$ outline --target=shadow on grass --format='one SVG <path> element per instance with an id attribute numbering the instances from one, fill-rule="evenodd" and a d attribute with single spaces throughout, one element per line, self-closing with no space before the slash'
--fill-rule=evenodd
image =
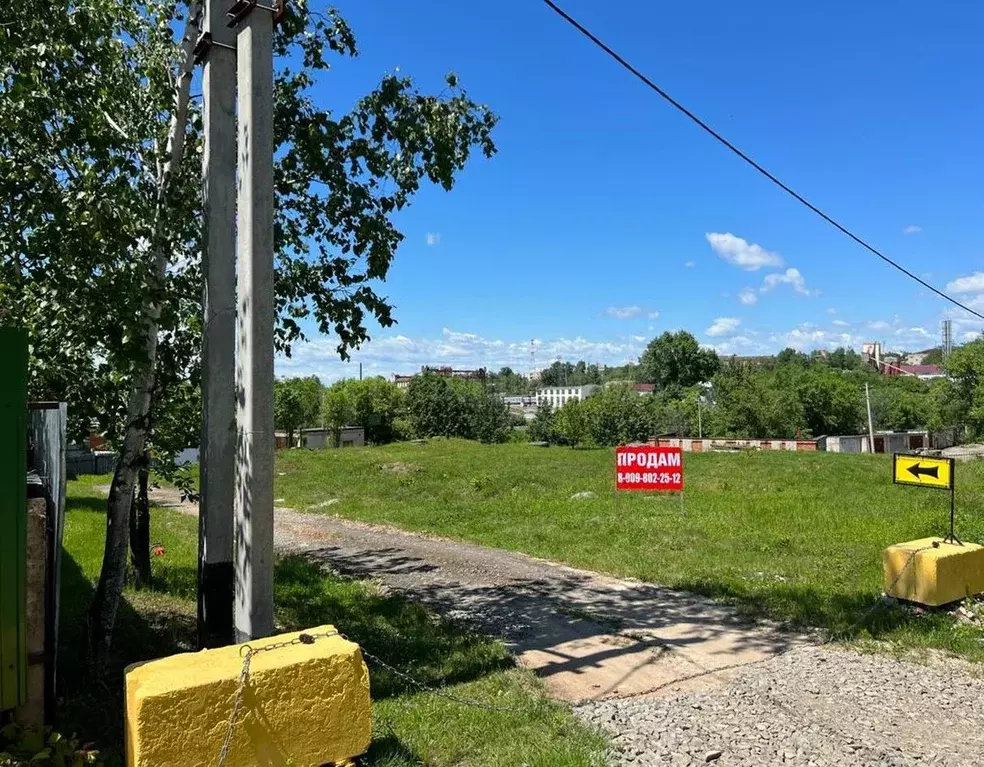
<path id="1" fill-rule="evenodd" d="M 949 649 L 958 650 L 972 660 L 984 660 L 979 638 L 954 632 L 954 622 L 948 612 L 953 605 L 937 608 L 916 609 L 913 605 L 883 600 L 879 594 L 862 592 L 846 593 L 830 593 L 811 588 L 786 584 L 772 584 L 768 592 L 741 588 L 711 580 L 699 580 L 679 584 L 678 588 L 707 596 L 734 605 L 743 616 L 752 619 L 762 618 L 785 621 L 795 628 L 821 628 L 830 638 L 843 641 L 864 638 L 887 640 L 900 633 L 931 635 L 949 631 L 953 636 Z"/>
<path id="2" fill-rule="evenodd" d="M 137 612 L 125 596 L 120 603 L 109 666 L 101 676 L 96 676 L 88 664 L 87 612 L 95 589 L 68 551 L 64 551 L 62 561 L 61 613 L 58 662 L 58 726 L 64 731 L 77 733 L 85 739 L 94 741 L 109 765 L 122 765 L 124 721 L 123 681 L 125 667 L 130 664 L 189 649 L 195 630 L 193 617 L 164 607 L 154 612 L 151 620 Z"/>
<path id="3" fill-rule="evenodd" d="M 395 735 L 391 733 L 379 736 L 374 733 L 372 742 L 369 749 L 360 762 L 366 766 L 381 767 L 401 767 L 405 765 L 415 765 L 423 763 L 421 758 Z"/>
<path id="4" fill-rule="evenodd" d="M 427 610 L 403 598 L 372 593 L 362 584 L 327 576 L 320 566 L 300 554 L 280 559 L 275 572 L 275 587 L 278 616 L 287 628 L 295 630 L 330 623 L 366 650 L 402 672 L 410 674 L 428 685 L 445 685 L 470 681 L 513 665 L 512 659 L 499 643 L 464 631 L 452 622 L 437 619 Z M 415 687 L 370 660 L 372 696 L 377 699 L 418 691 Z"/>
<path id="5" fill-rule="evenodd" d="M 195 631 L 194 604 L 186 599 L 186 573 L 175 573 L 173 578 L 159 576 L 164 568 L 156 569 L 154 591 L 126 592 L 120 603 L 110 664 L 103 675 L 96 678 L 87 663 L 87 612 L 93 593 L 93 585 L 67 550 L 62 559 L 62 612 L 58 667 L 59 704 L 58 727 L 95 743 L 110 766 L 123 765 L 124 671 L 129 664 L 194 649 Z M 514 664 L 499 643 L 465 633 L 452 623 L 438 620 L 422 608 L 403 599 L 375 594 L 360 583 L 326 575 L 319 566 L 296 555 L 278 561 L 275 578 L 279 621 L 292 630 L 331 622 L 371 653 L 429 685 L 443 685 L 473 680 Z M 391 732 L 376 733 L 365 764 L 399 765 L 420 763 L 416 755 Z M 372 691 L 374 700 L 418 691 L 413 686 L 370 662 Z M 86 511 L 103 508 L 83 502 L 74 507 Z"/>

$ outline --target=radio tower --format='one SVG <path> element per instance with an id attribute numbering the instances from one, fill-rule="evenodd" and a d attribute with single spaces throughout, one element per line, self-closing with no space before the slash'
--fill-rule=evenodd
<path id="1" fill-rule="evenodd" d="M 942 322 L 941 345 L 942 356 L 943 360 L 946 360 L 952 352 L 953 347 L 952 334 L 952 319 L 944 319 Z"/>
<path id="2" fill-rule="evenodd" d="M 531 365 L 530 370 L 530 380 L 532 381 L 536 374 L 535 351 L 535 339 L 530 339 L 530 361 Z"/>

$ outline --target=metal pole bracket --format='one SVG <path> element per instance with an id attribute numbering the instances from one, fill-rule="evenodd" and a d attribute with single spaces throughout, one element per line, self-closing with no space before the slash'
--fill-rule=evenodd
<path id="1" fill-rule="evenodd" d="M 274 24 L 279 23 L 283 18 L 285 14 L 286 4 L 287 0 L 275 0 L 275 5 L 272 6 L 260 4 L 257 0 L 237 0 L 230 9 L 227 14 L 230 20 L 227 25 L 229 27 L 237 27 L 253 10 L 257 8 L 271 12 L 274 18 Z"/>

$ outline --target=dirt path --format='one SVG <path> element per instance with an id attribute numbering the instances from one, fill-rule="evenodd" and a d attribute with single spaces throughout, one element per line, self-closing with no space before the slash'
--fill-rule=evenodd
<path id="1" fill-rule="evenodd" d="M 742 667 L 773 657 L 807 640 L 763 624 L 752 625 L 738 620 L 733 610 L 694 595 L 570 568 L 517 553 L 351 522 L 324 514 L 302 513 L 280 507 L 276 511 L 275 546 L 281 552 L 300 552 L 346 575 L 377 580 L 386 587 L 505 642 L 523 665 L 536 671 L 556 698 L 575 701 L 645 694 L 668 695 L 717 687 L 735 676 Z M 152 494 L 152 502 L 196 515 L 197 506 L 181 503 L 176 493 L 163 488 Z"/>
<path id="2" fill-rule="evenodd" d="M 522 663 L 539 674 L 555 697 L 577 702 L 574 713 L 611 737 L 607 762 L 618 767 L 697 767 L 711 762 L 722 767 L 917 767 L 930 764 L 951 767 L 979 764 L 983 747 L 984 685 L 981 669 L 963 661 L 939 659 L 927 666 L 818 644 L 767 625 L 741 623 L 730 609 L 689 594 L 569 568 L 515 553 L 346 521 L 329 515 L 276 509 L 275 544 L 281 552 L 299 552 L 342 573 L 371 579 L 506 643 Z M 181 503 L 173 492 L 156 492 L 153 501 L 196 515 L 197 507 Z"/>

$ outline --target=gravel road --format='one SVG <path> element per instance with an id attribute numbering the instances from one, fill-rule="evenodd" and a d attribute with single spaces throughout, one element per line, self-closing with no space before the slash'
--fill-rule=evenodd
<path id="1" fill-rule="evenodd" d="M 323 512 L 336 502 L 328 501 L 307 513 L 278 507 L 275 514 L 275 545 L 282 553 L 301 553 L 343 574 L 376 580 L 383 588 L 402 594 L 507 644 L 521 663 L 538 673 L 553 696 L 573 702 L 576 715 L 612 736 L 611 765 L 716 765 L 732 767 L 907 767 L 911 765 L 974 766 L 984 764 L 984 668 L 955 660 L 935 660 L 927 666 L 827 645 L 762 624 L 745 624 L 727 607 L 687 593 L 570 568 L 517 553 L 347 521 Z M 166 490 L 155 492 L 154 501 L 194 515 L 197 509 Z"/>
<path id="2" fill-rule="evenodd" d="M 970 767 L 984 763 L 984 682 L 981 669 L 960 661 L 940 659 L 928 666 L 831 647 L 800 647 L 773 659 L 746 668 L 721 689 L 658 700 L 641 698 L 588 702 L 574 707 L 577 714 L 612 736 L 611 765 L 719 765 L 723 767 L 769 767 L 777 765 L 804 767 L 906 767 L 925 764 Z"/>

